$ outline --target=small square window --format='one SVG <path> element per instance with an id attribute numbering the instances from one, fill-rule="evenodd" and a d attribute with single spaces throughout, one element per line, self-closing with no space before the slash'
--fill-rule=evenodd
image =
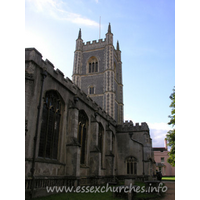
<path id="1" fill-rule="evenodd" d="M 94 87 L 90 87 L 89 90 L 89 94 L 94 94 Z"/>

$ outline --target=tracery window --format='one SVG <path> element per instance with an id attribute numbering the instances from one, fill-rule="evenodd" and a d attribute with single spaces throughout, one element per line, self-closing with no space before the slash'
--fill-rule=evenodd
<path id="1" fill-rule="evenodd" d="M 80 159 L 80 164 L 85 164 L 86 148 L 86 140 L 87 132 L 88 124 L 88 120 L 87 116 L 84 111 L 80 111 L 79 114 L 79 120 L 78 135 L 78 140 L 81 146 Z"/>
<path id="2" fill-rule="evenodd" d="M 127 164 L 127 174 L 132 174 L 136 175 L 137 173 L 137 163 L 135 158 L 131 156 L 131 157 L 128 158 L 126 162 Z"/>
<path id="3" fill-rule="evenodd" d="M 91 69 L 91 63 L 89 63 L 89 72 L 90 74 L 92 70 Z"/>
<path id="4" fill-rule="evenodd" d="M 43 105 L 42 121 L 40 134 L 39 151 L 38 156 L 46 158 L 57 159 L 58 149 L 58 143 L 59 133 L 61 114 L 61 103 L 59 95 L 54 91 L 47 91 L 45 95 Z"/>
<path id="5" fill-rule="evenodd" d="M 98 72 L 98 59 L 97 61 L 96 57 L 92 56 L 88 61 L 88 73 L 91 73 Z"/>

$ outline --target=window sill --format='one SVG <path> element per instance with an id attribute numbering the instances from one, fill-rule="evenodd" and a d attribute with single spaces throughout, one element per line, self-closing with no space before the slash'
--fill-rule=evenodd
<path id="1" fill-rule="evenodd" d="M 88 168 L 90 167 L 83 164 L 79 166 L 81 167 L 79 168 Z"/>

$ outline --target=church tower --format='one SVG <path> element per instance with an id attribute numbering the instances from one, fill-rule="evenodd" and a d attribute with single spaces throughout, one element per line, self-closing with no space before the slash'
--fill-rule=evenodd
<path id="1" fill-rule="evenodd" d="M 74 60 L 72 80 L 76 84 L 87 94 L 103 108 L 112 118 L 116 120 L 118 124 L 123 124 L 123 93 L 122 74 L 122 70 L 121 53 L 118 40 L 117 43 L 116 50 L 113 44 L 113 35 L 111 31 L 111 27 L 110 22 L 108 26 L 108 31 L 104 40 L 100 39 L 98 41 L 94 40 L 95 41 L 83 43 L 81 32 L 81 28 L 79 31 L 78 38 L 76 41 L 76 48 L 74 54 Z"/>

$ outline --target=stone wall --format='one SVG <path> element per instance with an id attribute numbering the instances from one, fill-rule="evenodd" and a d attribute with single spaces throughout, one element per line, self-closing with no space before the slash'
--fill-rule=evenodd
<path id="1" fill-rule="evenodd" d="M 34 165 L 35 167 L 34 175 L 37 177 L 53 177 L 57 176 L 61 177 L 76 177 L 76 179 L 80 179 L 84 177 L 96 176 L 100 177 L 106 175 L 113 176 L 113 165 L 109 159 L 109 169 L 106 168 L 107 159 L 106 150 L 107 146 L 106 144 L 107 130 L 108 123 L 111 128 L 115 136 L 116 132 L 115 129 L 116 125 L 116 121 L 111 117 L 95 102 L 81 90 L 69 79 L 64 77 L 64 74 L 58 69 L 55 70 L 53 64 L 47 60 L 42 60 L 42 56 L 35 48 L 26 49 L 26 63 L 25 67 L 26 77 L 26 87 L 25 91 L 26 103 L 26 142 L 25 146 L 26 150 L 25 155 L 25 174 L 27 181 L 31 179 L 31 170 L 33 162 L 33 153 L 36 153 Z M 42 115 L 43 103 L 45 95 L 49 91 L 56 91 L 61 98 L 61 116 L 59 136 L 58 147 L 58 154 L 56 160 L 47 158 L 43 158 L 38 156 L 40 137 L 40 132 L 42 120 Z M 77 139 L 79 111 L 84 111 L 88 118 L 88 126 L 86 140 L 86 147 L 85 166 L 80 166 L 80 145 Z M 97 147 L 98 145 L 98 132 L 97 128 L 100 122 L 102 124 L 104 131 L 104 148 L 102 153 L 103 159 L 103 164 L 100 163 L 100 153 Z M 41 72 L 46 69 L 47 75 L 43 84 L 43 88 L 41 108 L 39 114 L 38 135 L 36 139 L 36 147 L 34 150 L 34 140 L 37 127 L 36 126 L 37 116 L 41 90 L 42 78 Z"/>

